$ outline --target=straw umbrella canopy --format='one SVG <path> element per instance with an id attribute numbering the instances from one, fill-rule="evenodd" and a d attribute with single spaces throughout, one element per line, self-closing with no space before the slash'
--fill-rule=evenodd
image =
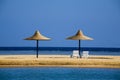
<path id="1" fill-rule="evenodd" d="M 51 39 L 44 36 L 41 34 L 40 33 L 38 30 L 33 34 L 35 35 L 32 36 L 24 39 L 27 40 L 36 40 L 36 46 L 37 44 L 36 52 L 36 56 L 38 59 L 38 48 L 39 44 L 38 41 L 41 40 L 49 40 Z"/>
<path id="2" fill-rule="evenodd" d="M 83 40 L 93 40 L 93 39 L 87 36 L 85 36 L 81 30 L 77 30 L 79 31 L 73 36 L 66 38 L 69 40 L 79 40 L 79 51 L 80 59 L 82 57 L 80 53 L 80 41 Z"/>

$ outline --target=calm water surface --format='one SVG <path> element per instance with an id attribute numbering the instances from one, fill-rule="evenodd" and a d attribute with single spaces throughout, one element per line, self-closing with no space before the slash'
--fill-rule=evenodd
<path id="1" fill-rule="evenodd" d="M 120 69 L 114 69 L 98 68 L 0 68 L 0 80 L 120 80 Z"/>
<path id="2" fill-rule="evenodd" d="M 36 51 L 34 50 L 29 50 L 21 51 L 17 51 L 11 50 L 13 51 L 0 51 L 0 55 L 17 55 L 22 54 L 23 56 L 23 54 L 27 55 L 34 54 L 32 55 L 36 54 Z M 89 54 L 92 55 L 109 55 L 120 56 L 120 52 L 116 52 L 106 51 L 89 51 Z M 70 51 L 39 51 L 39 54 L 46 54 L 44 55 L 49 54 L 62 55 L 70 55 L 74 52 Z"/>

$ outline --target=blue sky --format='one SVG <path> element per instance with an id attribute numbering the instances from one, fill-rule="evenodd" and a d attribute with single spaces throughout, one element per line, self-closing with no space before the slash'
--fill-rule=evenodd
<path id="1" fill-rule="evenodd" d="M 118 0 L 0 0 L 0 46 L 8 47 L 13 46 L 23 47 L 26 46 L 35 46 L 36 41 L 29 41 L 23 40 L 23 39 L 32 35 L 33 35 L 36 30 L 38 30 L 44 35 L 53 39 L 50 41 L 41 41 L 40 40 L 39 45 L 43 47 L 49 46 L 47 47 L 56 47 L 54 46 L 63 47 L 74 47 L 78 46 L 78 41 L 66 40 L 66 37 L 74 35 L 80 28 L 84 33 L 84 34 L 93 38 L 95 39 L 92 41 L 82 41 L 81 46 L 84 47 L 120 47 L 120 36 L 119 38 L 120 32 L 120 1 Z"/>

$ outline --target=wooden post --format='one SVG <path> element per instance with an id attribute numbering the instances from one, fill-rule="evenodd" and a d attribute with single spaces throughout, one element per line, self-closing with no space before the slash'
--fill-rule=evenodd
<path id="1" fill-rule="evenodd" d="M 80 48 L 80 44 L 81 44 L 79 39 L 79 55 L 81 59 L 82 57 L 80 51 L 81 51 Z"/>
<path id="2" fill-rule="evenodd" d="M 38 39 L 36 45 L 37 45 L 36 52 L 36 58 L 38 58 L 38 45 L 39 47 Z"/>

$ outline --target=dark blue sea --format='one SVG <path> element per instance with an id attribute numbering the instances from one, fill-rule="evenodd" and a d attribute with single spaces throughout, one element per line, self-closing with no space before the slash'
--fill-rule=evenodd
<path id="1" fill-rule="evenodd" d="M 52 68 L 48 68 L 50 67 L 44 68 L 40 68 L 35 67 L 31 68 L 0 68 L 0 80 L 120 80 L 120 69 L 115 69 L 99 68 L 54 68 L 56 67 Z"/>
<path id="2" fill-rule="evenodd" d="M 0 55 L 7 55 L 11 54 L 9 55 L 13 54 L 11 55 L 23 54 L 27 55 L 32 54 L 36 54 L 36 47 L 0 47 Z M 49 54 L 64 55 L 71 55 L 73 50 L 78 50 L 78 48 L 76 47 L 39 47 L 39 54 Z M 81 52 L 84 51 L 89 51 L 89 54 L 92 55 L 112 55 L 116 56 L 119 55 L 120 57 L 120 48 L 95 48 L 91 47 L 93 48 L 81 48 Z"/>

